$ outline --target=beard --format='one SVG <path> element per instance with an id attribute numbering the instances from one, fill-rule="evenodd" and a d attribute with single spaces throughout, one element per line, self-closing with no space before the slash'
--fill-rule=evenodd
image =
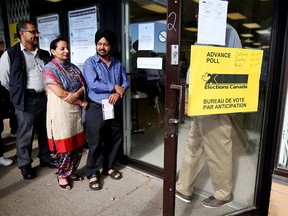
<path id="1" fill-rule="evenodd" d="M 98 55 L 102 57 L 106 57 L 110 55 L 111 51 L 101 50 L 97 50 Z"/>

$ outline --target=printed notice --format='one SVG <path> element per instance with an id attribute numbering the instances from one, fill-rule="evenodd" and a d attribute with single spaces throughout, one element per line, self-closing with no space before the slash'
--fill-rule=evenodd
<path id="1" fill-rule="evenodd" d="M 228 1 L 212 0 L 200 0 L 199 3 L 198 26 L 198 34 L 197 43 L 200 44 L 221 45 L 225 45 L 226 23 L 227 17 Z M 210 36 L 213 35 L 212 37 Z"/>
<path id="2" fill-rule="evenodd" d="M 163 59 L 159 57 L 154 57 L 156 58 L 150 57 L 138 57 L 137 60 L 137 68 L 146 69 L 157 69 L 161 70 L 162 68 L 163 63 Z"/>
<path id="3" fill-rule="evenodd" d="M 39 44 L 40 48 L 45 50 L 50 51 L 50 42 L 55 39 L 60 35 L 59 22 L 59 16 L 58 14 L 54 14 L 52 15 L 40 17 L 37 18 L 37 24 L 39 32 L 41 33 L 39 37 Z"/>
<path id="4" fill-rule="evenodd" d="M 263 50 L 218 47 L 210 46 L 199 46 L 193 45 L 191 48 L 191 54 L 188 99 L 188 115 L 191 116 L 213 114 L 218 114 L 244 112 L 250 112 L 257 111 L 258 105 L 259 84 L 263 54 Z"/>
<path id="5" fill-rule="evenodd" d="M 103 120 L 113 119 L 114 117 L 114 107 L 113 105 L 109 103 L 108 99 L 104 99 L 103 101 L 102 99 L 102 108 L 103 116 Z"/>
<path id="6" fill-rule="evenodd" d="M 138 29 L 139 39 L 138 50 L 154 50 L 154 23 L 147 23 L 143 24 L 139 24 L 139 31 Z"/>
<path id="7" fill-rule="evenodd" d="M 69 24 L 69 31 L 70 47 L 71 61 L 76 65 L 82 70 L 84 62 L 87 58 L 95 54 L 95 43 L 94 39 L 95 37 L 95 33 L 97 30 L 97 10 L 96 5 L 92 7 L 68 12 Z"/>

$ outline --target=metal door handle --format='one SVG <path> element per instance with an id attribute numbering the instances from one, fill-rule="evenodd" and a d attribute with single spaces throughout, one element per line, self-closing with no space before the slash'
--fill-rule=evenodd
<path id="1" fill-rule="evenodd" d="M 171 84 L 170 87 L 170 89 L 178 90 L 179 92 L 179 104 L 178 119 L 169 119 L 169 123 L 171 124 L 175 124 L 184 123 L 185 101 L 185 91 L 186 87 L 185 85 L 181 85 Z"/>

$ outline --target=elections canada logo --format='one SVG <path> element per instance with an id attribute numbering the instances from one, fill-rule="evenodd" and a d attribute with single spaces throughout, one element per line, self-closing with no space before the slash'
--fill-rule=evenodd
<path id="1" fill-rule="evenodd" d="M 214 73 L 214 74 L 206 72 L 203 76 L 202 74 L 202 80 L 206 82 L 205 83 L 204 89 L 247 89 L 248 78 L 248 74 L 218 74 Z"/>

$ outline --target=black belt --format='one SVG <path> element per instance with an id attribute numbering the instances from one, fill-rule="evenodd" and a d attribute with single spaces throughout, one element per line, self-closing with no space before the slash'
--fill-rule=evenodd
<path id="1" fill-rule="evenodd" d="M 89 100 L 89 103 L 97 107 L 98 108 L 102 108 L 102 104 L 95 102 L 91 100 Z"/>
<path id="2" fill-rule="evenodd" d="M 33 97 L 44 96 L 45 95 L 45 91 L 39 92 L 37 92 L 33 89 L 27 89 L 26 92 L 28 96 Z"/>

